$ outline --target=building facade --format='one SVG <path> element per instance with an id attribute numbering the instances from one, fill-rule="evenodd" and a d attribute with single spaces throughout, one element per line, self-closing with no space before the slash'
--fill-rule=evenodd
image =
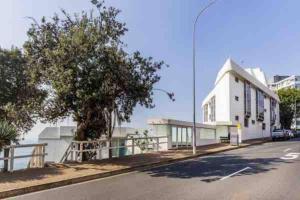
<path id="1" fill-rule="evenodd" d="M 222 124 L 220 123 L 236 125 L 239 127 L 239 133 L 240 141 L 258 138 L 269 137 L 271 136 L 271 131 L 275 128 L 280 128 L 279 119 L 279 98 L 277 94 L 268 87 L 265 75 L 259 68 L 249 69 L 244 69 L 230 59 L 228 59 L 219 72 L 216 79 L 214 88 L 207 96 L 202 103 L 203 123 L 208 124 Z"/>
<path id="2" fill-rule="evenodd" d="M 277 75 L 273 77 L 273 78 L 269 83 L 269 88 L 273 90 L 273 91 L 277 91 L 281 89 L 295 88 L 300 89 L 300 76 L 293 75 L 291 76 L 285 76 Z M 295 116 L 293 122 L 291 129 L 292 128 L 297 128 L 299 131 L 300 127 L 300 118 L 295 119 Z M 297 110 L 299 110 L 300 108 L 300 102 L 297 102 Z"/>
<path id="3" fill-rule="evenodd" d="M 273 91 L 277 91 L 281 89 L 292 88 L 296 88 L 300 89 L 300 76 L 294 76 L 296 75 L 290 76 L 281 76 L 277 75 L 273 77 L 273 81 L 272 79 L 269 84 L 269 88 L 273 90 Z"/>

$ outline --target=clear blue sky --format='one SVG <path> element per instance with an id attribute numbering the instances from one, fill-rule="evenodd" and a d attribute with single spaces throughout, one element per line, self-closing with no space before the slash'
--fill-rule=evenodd
<path id="1" fill-rule="evenodd" d="M 200 18 L 197 28 L 197 66 L 197 121 L 201 120 L 200 114 L 202 98 L 212 89 L 216 74 L 228 56 L 238 63 L 243 62 L 244 67 L 261 67 L 269 77 L 275 74 L 299 74 L 300 58 L 300 14 L 299 10 L 300 1 L 296 0 L 253 0 L 249 1 L 233 0 L 220 0 L 215 4 Z M 172 102 L 163 94 L 158 92 L 155 96 L 156 108 L 149 110 L 140 107 L 136 108 L 132 121 L 132 126 L 143 127 L 147 118 L 158 117 L 165 117 L 192 121 L 192 37 L 193 23 L 198 11 L 210 1 L 206 0 L 191 0 L 187 1 L 179 0 L 107 0 L 105 4 L 114 6 L 122 10 L 119 19 L 127 23 L 129 30 L 124 39 L 128 45 L 129 51 L 140 50 L 144 56 L 151 56 L 158 60 L 163 60 L 171 66 L 161 72 L 162 79 L 157 87 L 175 92 L 176 101 Z M 10 0 L 0 2 L 0 46 L 6 48 L 13 45 L 21 47 L 26 38 L 26 31 L 31 22 L 24 17 L 29 16 L 39 19 L 43 16 L 50 17 L 61 8 L 65 8 L 68 12 L 77 12 L 83 9 L 90 9 L 91 5 L 88 0 L 39 0 Z M 39 125 L 34 129 L 35 135 L 43 127 Z"/>

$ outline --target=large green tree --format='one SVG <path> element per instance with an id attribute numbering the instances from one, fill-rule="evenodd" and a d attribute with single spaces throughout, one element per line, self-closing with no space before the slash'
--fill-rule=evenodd
<path id="1" fill-rule="evenodd" d="M 44 91 L 35 86 L 30 83 L 30 79 L 27 73 L 29 67 L 27 63 L 26 59 L 19 48 L 4 49 L 0 48 L 0 121 L 5 121 L 11 125 L 15 127 L 18 133 L 24 133 L 31 129 L 35 122 L 35 118 L 40 108 L 41 103 L 45 95 Z"/>
<path id="2" fill-rule="evenodd" d="M 85 11 L 71 15 L 62 9 L 61 17 L 56 14 L 50 19 L 43 18 L 39 23 L 35 20 L 28 32 L 28 39 L 24 46 L 25 52 L 31 67 L 31 76 L 34 83 L 48 89 L 49 93 L 44 104 L 44 108 L 41 116 L 46 120 L 53 122 L 71 115 L 77 123 L 77 140 L 83 140 L 97 138 L 104 134 L 111 138 L 115 122 L 129 121 L 135 106 L 139 104 L 147 108 L 153 108 L 153 94 L 154 84 L 161 80 L 158 72 L 164 65 L 163 61 L 157 62 L 150 57 L 145 59 L 138 51 L 131 54 L 126 52 L 126 45 L 122 42 L 121 38 L 127 31 L 125 24 L 117 20 L 119 10 L 112 7 L 107 7 L 95 0 L 92 3 L 96 8 L 90 12 Z"/>
<path id="3" fill-rule="evenodd" d="M 290 129 L 293 122 L 295 116 L 296 106 L 296 101 L 298 105 L 300 102 L 300 91 L 299 89 L 291 88 L 289 89 L 282 89 L 278 91 L 278 93 L 280 100 L 280 120 L 282 127 L 286 129 Z M 297 111 L 297 116 L 299 116 L 300 111 L 298 108 Z"/>

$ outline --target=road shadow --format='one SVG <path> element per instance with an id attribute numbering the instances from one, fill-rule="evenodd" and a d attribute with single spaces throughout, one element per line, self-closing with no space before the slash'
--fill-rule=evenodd
<path id="1" fill-rule="evenodd" d="M 208 183 L 213 182 L 219 180 L 223 177 L 245 168 L 246 167 L 250 167 L 251 169 L 242 172 L 236 175 L 237 176 L 250 175 L 254 174 L 265 173 L 271 170 L 275 170 L 277 166 L 281 163 L 291 163 L 291 161 L 282 160 L 278 158 L 246 158 L 241 156 L 226 154 L 217 156 L 206 157 L 190 160 L 166 166 L 149 169 L 144 171 L 148 174 L 153 177 L 158 177 L 179 178 L 183 179 L 198 178 L 202 181 Z"/>
<path id="2" fill-rule="evenodd" d="M 47 177 L 53 175 L 57 175 L 55 176 L 62 174 L 61 170 L 57 168 L 52 167 L 49 167 L 45 168 L 36 168 L 20 170 L 15 171 L 12 173 L 9 172 L 5 173 L 1 172 L 0 175 L 0 184 L 16 183 L 25 181 L 27 182 L 43 179 Z M 0 189 L 1 191 L 1 187 Z"/>

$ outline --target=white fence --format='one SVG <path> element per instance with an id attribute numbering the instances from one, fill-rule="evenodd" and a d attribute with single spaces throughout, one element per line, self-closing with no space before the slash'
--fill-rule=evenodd
<path id="1" fill-rule="evenodd" d="M 72 141 L 70 145 L 67 149 L 60 162 L 71 161 L 82 162 L 84 152 L 86 152 L 85 156 L 88 156 L 88 160 L 98 160 L 105 159 L 109 158 L 109 151 L 111 151 L 113 157 L 121 157 L 123 156 L 139 154 L 151 152 L 158 151 L 168 150 L 168 138 L 164 136 L 160 137 L 150 137 L 128 138 L 114 138 L 111 142 L 111 146 L 109 145 L 110 141 L 108 140 L 81 141 Z"/>
<path id="2" fill-rule="evenodd" d="M 13 172 L 14 168 L 14 163 L 15 159 L 30 158 L 31 158 L 28 164 L 28 168 L 40 168 L 44 167 L 45 156 L 47 155 L 45 152 L 45 146 L 47 146 L 46 142 L 43 144 L 31 144 L 15 145 L 5 146 L 3 149 L 4 151 L 4 155 L 0 160 L 4 162 L 3 169 L 4 172 L 10 170 L 8 171 Z M 19 149 L 17 148 L 34 148 L 32 153 L 27 155 L 15 155 L 15 149 Z"/>

